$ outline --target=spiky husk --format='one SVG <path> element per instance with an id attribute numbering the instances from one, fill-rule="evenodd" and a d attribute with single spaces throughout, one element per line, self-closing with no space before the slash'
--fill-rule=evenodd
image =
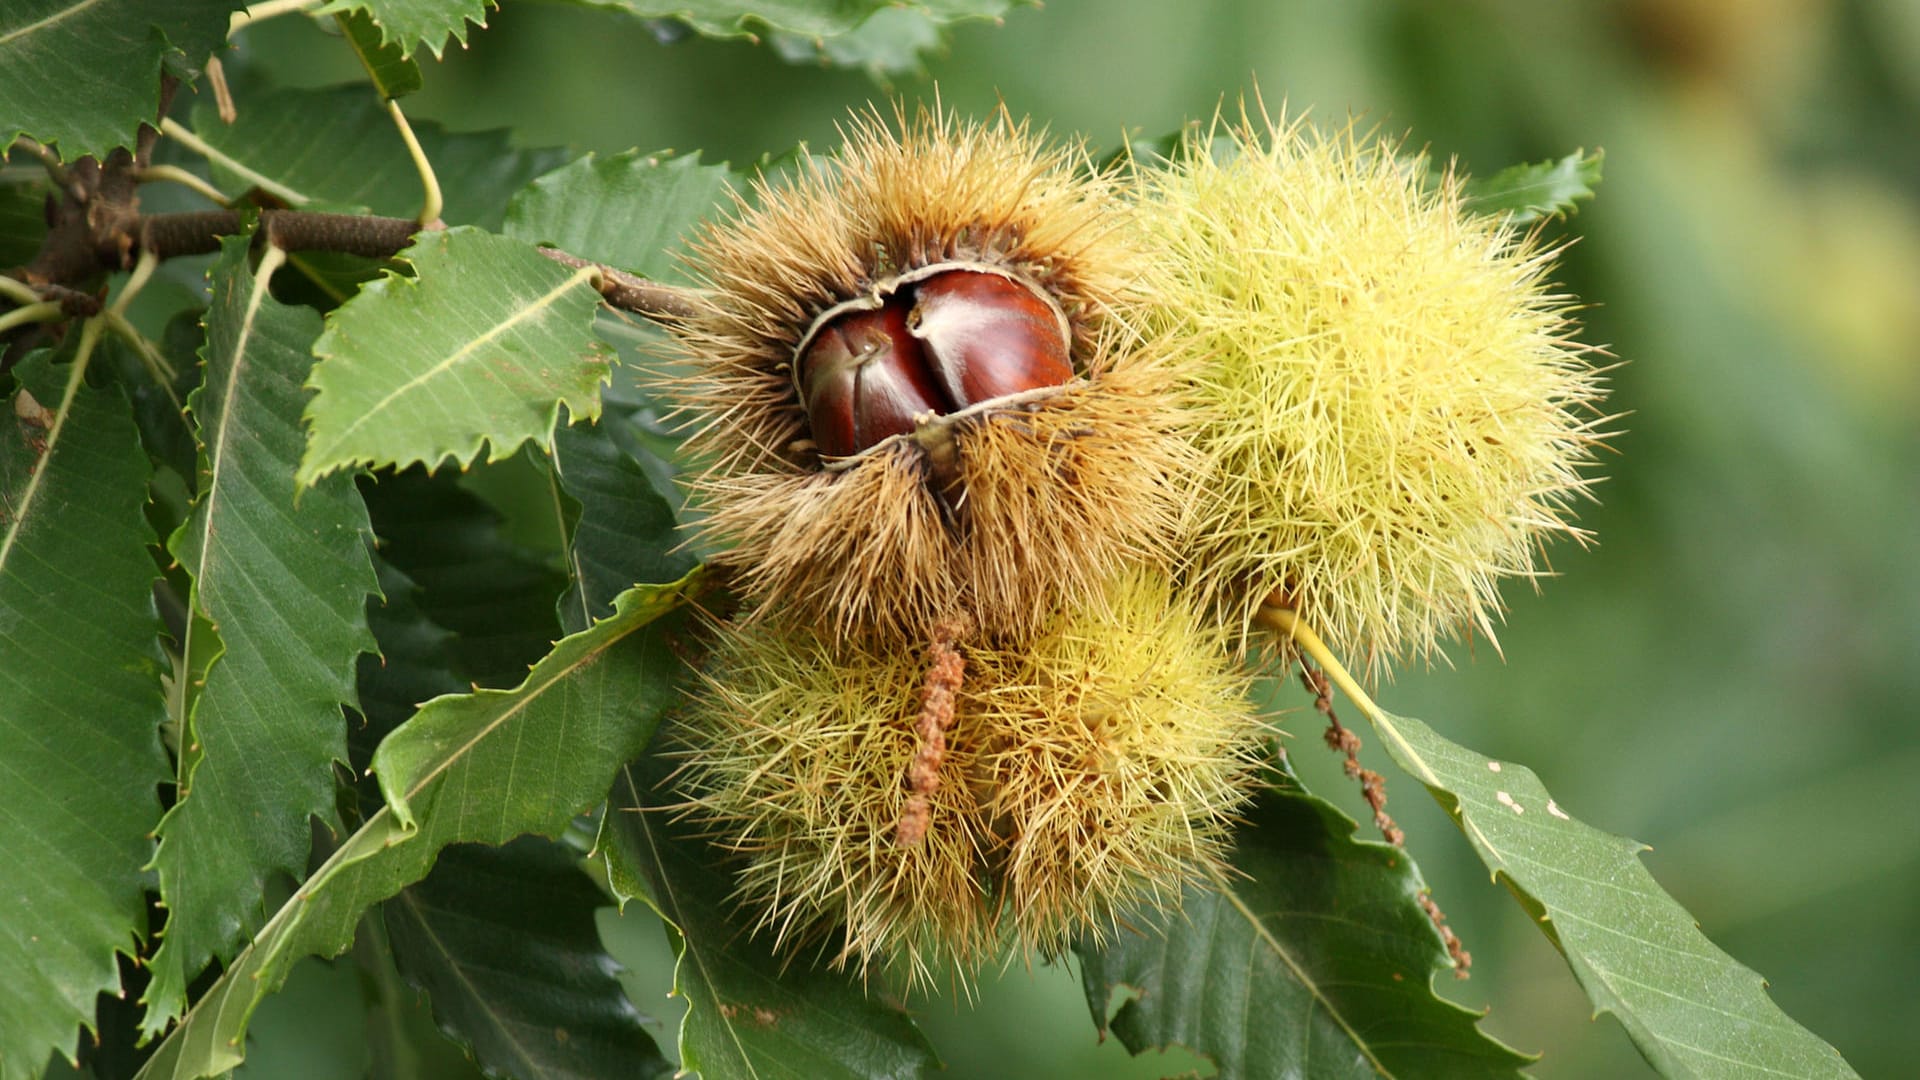
<path id="1" fill-rule="evenodd" d="M 919 637 L 941 619 L 962 612 L 988 631 L 1030 630 L 1065 598 L 1085 596 L 1121 564 L 1169 561 L 1179 514 L 1177 477 L 1192 464 L 1164 347 L 1141 341 L 1110 313 L 1133 303 L 1145 257 L 1127 220 L 1132 208 L 1071 149 L 1048 149 L 1026 127 L 1005 117 L 983 126 L 924 111 L 895 130 L 875 114 L 857 117 L 834 163 L 809 162 L 785 185 L 760 185 L 731 221 L 712 226 L 695 246 L 692 262 L 712 293 L 709 310 L 674 327 L 680 357 L 667 386 L 694 421 L 690 449 L 706 464 L 688 483 L 703 513 L 702 540 L 737 570 L 744 594 L 777 616 L 852 633 Z M 792 382 L 793 350 L 819 314 L 912 269 L 950 261 L 1003 267 L 1047 292 L 1068 316 L 1077 380 L 1046 401 L 974 416 L 954 428 L 968 496 L 950 514 L 926 488 L 919 451 L 900 442 L 878 448 L 846 468 L 824 471 Z"/>
<path id="2" fill-rule="evenodd" d="M 1455 177 L 1430 178 L 1427 161 L 1351 127 L 1326 135 L 1299 123 L 1244 123 L 1231 133 L 1237 152 L 1222 159 L 1198 143 L 1173 166 L 1146 174 L 1149 236 L 1158 251 L 1150 325 L 1206 361 L 1192 385 L 1202 422 L 1196 441 L 1208 457 L 1187 535 L 1186 577 L 1234 625 L 1244 628 L 1262 602 L 1277 592 L 1338 648 L 1378 665 L 1391 658 L 1427 654 L 1440 639 L 1467 628 L 1492 638 L 1502 579 L 1535 577 L 1537 549 L 1552 535 L 1584 536 L 1570 524 L 1569 501 L 1588 486 L 1600 385 L 1568 317 L 1568 298 L 1552 293 L 1546 278 L 1555 253 L 1499 221 L 1466 213 Z"/>
<path id="3" fill-rule="evenodd" d="M 712 675 L 675 735 L 684 763 L 678 787 L 715 845 L 738 854 L 736 898 L 756 933 L 769 933 L 777 950 L 819 949 L 834 967 L 891 969 L 911 983 L 927 983 L 939 971 L 971 972 L 998 951 L 1000 939 L 983 869 L 984 846 L 974 790 L 956 779 L 972 771 L 972 736 L 963 717 L 952 734 L 942 771 L 950 778 L 931 797 L 931 824 L 920 844 L 897 845 L 896 830 L 909 796 L 901 781 L 919 745 L 914 726 L 928 663 L 927 649 L 878 650 L 835 645 L 782 623 L 722 628 Z"/>
<path id="4" fill-rule="evenodd" d="M 1157 574 L 1132 573 L 1113 581 L 1095 602 L 1053 620 L 1038 637 L 1016 648 L 986 641 L 963 647 L 966 664 L 926 834 L 919 843 L 898 844 L 895 831 L 909 798 L 901 779 L 914 752 L 928 650 L 882 649 L 821 639 L 780 622 L 725 628 L 710 679 L 677 735 L 685 762 L 679 781 L 690 808 L 720 845 L 740 854 L 738 898 L 757 926 L 790 948 L 819 941 L 835 964 L 891 969 L 918 983 L 941 971 L 964 980 L 1012 941 L 1053 953 L 1081 934 L 1102 938 L 1129 910 L 1173 904 L 1185 884 L 1217 859 L 1267 733 L 1242 695 L 1243 679 L 1228 665 L 1220 635 Z"/>
<path id="5" fill-rule="evenodd" d="M 1150 573 L 1120 577 L 1100 603 L 1057 621 L 1044 636 L 1024 649 L 981 652 L 974 661 L 972 703 L 985 828 L 993 838 L 992 861 L 1020 943 L 1055 955 L 1079 937 L 1105 941 L 1129 912 L 1177 906 L 1183 884 L 1200 879 L 1224 851 L 1230 819 L 1241 806 L 1268 733 L 1244 697 L 1244 680 L 1226 664 L 1223 636 L 1190 605 L 1170 599 L 1167 580 Z"/>
<path id="6" fill-rule="evenodd" d="M 909 443 L 896 443 L 851 469 L 838 472 L 711 472 L 694 483 L 708 498 L 708 529 L 732 544 L 727 559 L 744 594 L 772 600 L 748 617 L 779 617 L 801 625 L 831 627 L 839 636 L 869 636 L 882 640 L 921 640 L 940 619 L 965 615 L 988 636 L 1027 635 L 1062 608 L 1098 594 L 1104 582 L 1127 566 L 1168 562 L 1167 540 L 1180 526 L 1181 481 L 1200 461 L 1191 444 L 1174 434 L 1185 420 L 1167 378 L 1144 349 L 1138 361 L 1097 383 L 1076 382 L 1038 405 L 968 418 L 957 423 L 958 477 L 966 495 L 957 515 L 936 499 L 921 452 Z"/>

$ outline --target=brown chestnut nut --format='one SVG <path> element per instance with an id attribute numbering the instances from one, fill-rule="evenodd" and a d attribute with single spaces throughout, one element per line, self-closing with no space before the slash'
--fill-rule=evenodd
<path id="1" fill-rule="evenodd" d="M 916 415 L 951 412 L 931 377 L 920 343 L 909 333 L 905 307 L 890 302 L 877 309 L 858 309 L 838 315 L 820 329 L 805 349 L 801 363 L 801 383 L 815 444 L 822 455 L 846 457 L 892 436 L 912 432 Z"/>
<path id="2" fill-rule="evenodd" d="M 1034 288 L 998 272 L 937 267 L 879 292 L 876 301 L 854 302 L 828 311 L 801 344 L 796 361 L 797 382 L 816 448 L 823 456 L 842 457 L 859 453 L 888 438 L 915 431 L 917 417 L 947 414 L 1030 390 L 1066 384 L 1073 376 L 1066 323 L 1059 310 Z"/>
<path id="3" fill-rule="evenodd" d="M 1032 389 L 1066 384 L 1073 376 L 1066 331 L 1058 311 L 1033 289 L 997 273 L 954 269 L 917 283 L 914 306 L 907 319 L 908 331 L 926 346 L 931 370 L 950 400 L 962 408 Z"/>

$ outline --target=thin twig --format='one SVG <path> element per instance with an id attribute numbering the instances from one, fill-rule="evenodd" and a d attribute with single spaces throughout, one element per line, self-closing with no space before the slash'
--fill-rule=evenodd
<path id="1" fill-rule="evenodd" d="M 207 143 L 191 131 L 171 118 L 162 118 L 160 131 L 190 150 L 238 175 L 247 183 L 293 206 L 301 206 L 311 201 L 309 197 L 254 170 Z"/>
<path id="2" fill-rule="evenodd" d="M 421 179 L 424 190 L 423 206 L 418 217 L 419 224 L 424 228 L 431 228 L 439 221 L 443 206 L 442 192 L 432 165 L 420 145 L 397 100 L 390 99 L 387 103 L 389 113 L 406 145 L 415 168 Z"/>
<path id="3" fill-rule="evenodd" d="M 66 181 L 64 165 L 57 152 L 34 139 L 23 136 L 14 141 L 10 147 L 4 148 L 9 152 L 13 149 L 21 149 L 38 159 L 57 185 L 64 185 Z"/>
<path id="4" fill-rule="evenodd" d="M 75 318 L 89 318 L 99 313 L 103 305 L 100 297 L 97 293 L 46 282 L 37 286 L 44 299 L 59 302 L 67 316 Z"/>
<path id="5" fill-rule="evenodd" d="M 373 258 L 392 258 L 408 246 L 421 227 L 413 219 L 289 210 L 259 211 L 260 230 L 271 244 L 289 252 L 327 251 Z M 161 259 L 217 252 L 220 237 L 245 232 L 246 214 L 239 210 L 207 210 L 135 216 L 129 220 L 134 235 L 123 244 L 106 244 L 107 251 L 125 250 L 134 255 L 150 252 Z M 657 321 L 675 321 L 693 317 L 706 309 L 705 294 L 699 290 L 655 282 L 560 251 L 542 248 L 541 255 L 570 268 L 597 270 L 596 286 L 609 305 Z M 96 301 L 77 308 L 72 301 L 87 295 L 44 282 L 29 284 L 0 278 L 0 290 L 24 303 L 65 294 L 70 314 L 90 315 L 99 309 Z M 104 264 L 97 262 L 95 243 L 74 237 L 67 243 L 87 246 L 85 253 L 69 252 L 50 263 L 51 275 L 76 280 L 101 269 L 121 269 L 128 265 L 117 260 Z"/>
<path id="6" fill-rule="evenodd" d="M 103 313 L 108 329 L 135 351 L 155 383 L 160 387 L 177 411 L 185 408 L 173 386 L 178 371 L 153 342 L 148 339 L 121 314 L 113 311 Z"/>
<path id="7" fill-rule="evenodd" d="M 40 291 L 22 281 L 0 274 L 0 295 L 20 305 L 28 305 L 37 303 L 44 299 Z"/>
<path id="8" fill-rule="evenodd" d="M 29 323 L 53 321 L 64 316 L 64 310 L 60 303 L 52 301 L 38 301 L 0 314 L 0 334 Z"/>
<path id="9" fill-rule="evenodd" d="M 110 310 L 111 314 L 124 314 L 132 300 L 146 285 L 159 265 L 160 257 L 150 249 L 143 249 L 138 257 L 128 280 L 121 290 Z"/>
<path id="10" fill-rule="evenodd" d="M 252 5 L 230 16 L 228 33 L 229 37 L 252 24 L 283 15 L 302 11 L 317 5 L 321 0 L 270 0 Z"/>
<path id="11" fill-rule="evenodd" d="M 103 313 L 108 328 L 133 348 L 154 380 L 177 408 L 181 405 L 171 385 L 178 374 L 170 361 L 127 320 L 124 314 L 133 300 L 147 285 L 161 260 L 152 250 L 142 250 L 133 270 L 112 306 Z"/>
<path id="12" fill-rule="evenodd" d="M 676 321 L 695 317 L 708 309 L 707 294 L 700 290 L 656 282 L 552 248 L 540 248 L 540 254 L 554 261 L 575 268 L 594 267 L 602 271 L 598 286 L 602 295 L 612 306 L 658 321 Z"/>
<path id="13" fill-rule="evenodd" d="M 1255 620 L 1300 650 L 1303 680 L 1316 697 L 1316 707 L 1329 718 L 1328 746 L 1348 754 L 1348 776 L 1361 779 L 1363 794 L 1375 812 L 1377 823 L 1397 847 L 1404 847 L 1404 835 L 1396 828 L 1387 833 L 1393 822 L 1384 813 L 1385 798 L 1384 783 L 1377 774 L 1358 766 L 1359 739 L 1338 722 L 1332 711 L 1331 694 L 1335 684 L 1368 716 L 1380 724 L 1384 713 L 1307 624 L 1293 609 L 1270 601 L 1259 609 Z M 1423 891 L 1417 899 L 1438 933 L 1452 963 L 1456 979 L 1469 978 L 1472 956 L 1446 922 L 1446 916 L 1429 892 Z M 1319 663 L 1319 669 L 1308 666 L 1308 656 Z M 1365 778 L 1369 775 L 1374 779 L 1371 786 Z"/>
<path id="14" fill-rule="evenodd" d="M 230 205 L 230 199 L 210 183 L 197 175 L 177 166 L 162 164 L 149 166 L 139 171 L 137 178 L 141 183 L 163 181 L 175 183 L 189 188 L 221 206 Z"/>

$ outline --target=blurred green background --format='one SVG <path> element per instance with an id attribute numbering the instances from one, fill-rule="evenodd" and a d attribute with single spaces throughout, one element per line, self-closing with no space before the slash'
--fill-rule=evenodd
<path id="1" fill-rule="evenodd" d="M 1645 0 L 1542 4 L 1524 0 L 1248 0 L 1182 3 L 1055 0 L 955 30 L 924 78 L 899 78 L 890 90 L 981 115 L 997 105 L 1109 147 L 1129 131 L 1157 136 L 1251 89 L 1336 124 L 1356 113 L 1478 173 L 1597 145 L 1607 152 L 1601 196 L 1559 231 L 1578 238 L 1559 277 L 1588 303 L 1588 336 L 1620 357 L 1610 407 L 1622 413 L 1597 504 L 1581 511 L 1599 546 L 1556 548 L 1542 594 L 1513 587 L 1503 651 L 1454 649 L 1454 668 L 1402 673 L 1381 699 L 1479 751 L 1532 765 L 1576 817 L 1651 844 L 1652 869 L 1717 942 L 1768 978 L 1778 1002 L 1871 1077 L 1913 1075 L 1920 959 L 1920 438 L 1920 5 L 1910 0 Z M 789 63 L 746 42 L 659 41 L 643 23 L 583 9 L 511 4 L 436 65 L 408 111 L 459 129 L 511 127 L 521 145 L 694 150 L 744 163 L 804 140 L 826 149 L 847 111 L 890 92 L 862 73 Z M 1596 1022 L 1560 960 L 1413 781 L 1389 774 L 1393 808 L 1430 883 L 1475 958 L 1474 978 L 1441 991 L 1489 1012 L 1488 1029 L 1522 1049 L 1545 1052 L 1539 1077 L 1631 1077 L 1648 1071 L 1612 1020 Z M 934 1000 L 918 1006 L 954 1077 L 1156 1076 L 1205 1066 L 1188 1054 L 1132 1062 L 1116 1044 L 1096 1045 L 1071 970 L 1015 968 L 969 1001 Z M 257 26 L 246 43 L 301 85 L 355 79 L 354 60 L 302 19 Z M 607 916 L 607 936 L 631 963 L 640 1006 L 665 1016 L 666 952 L 655 925 Z M 1358 808 L 1301 696 L 1288 694 L 1299 763 L 1316 789 Z"/>

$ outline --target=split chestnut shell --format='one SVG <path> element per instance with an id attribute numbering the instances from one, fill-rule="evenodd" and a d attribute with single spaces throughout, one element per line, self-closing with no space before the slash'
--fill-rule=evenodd
<path id="1" fill-rule="evenodd" d="M 1065 316 L 1041 290 L 999 270 L 938 263 L 883 286 L 875 295 L 846 302 L 820 316 L 797 349 L 794 372 L 818 453 L 845 457 L 871 448 L 888 438 L 912 434 L 924 418 L 952 414 L 1029 391 L 1064 385 L 1072 378 L 1070 327 Z"/>
<path id="2" fill-rule="evenodd" d="M 1009 118 L 978 126 L 925 111 L 891 125 L 873 114 L 856 118 L 835 161 L 808 161 L 786 183 L 764 183 L 696 242 L 690 261 L 712 297 L 705 310 L 674 326 L 678 361 L 669 388 L 691 418 L 700 470 L 690 481 L 703 542 L 730 569 L 754 616 L 780 618 L 849 635 L 922 642 L 935 622 L 960 617 L 985 634 L 1025 636 L 1061 607 L 1088 598 L 1123 567 L 1168 564 L 1180 516 L 1180 478 L 1195 466 L 1165 349 L 1131 332 L 1113 313 L 1138 308 L 1144 258 L 1130 202 L 1072 151 L 1049 148 Z"/>

